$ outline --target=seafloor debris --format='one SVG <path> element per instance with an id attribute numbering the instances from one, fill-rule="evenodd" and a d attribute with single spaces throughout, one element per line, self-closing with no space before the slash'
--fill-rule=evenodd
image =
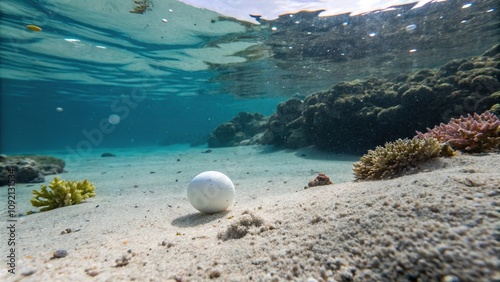
<path id="1" fill-rule="evenodd" d="M 319 173 L 317 177 L 313 180 L 309 181 L 308 185 L 307 187 L 303 187 L 306 189 L 310 187 L 321 186 L 333 184 L 333 183 L 328 176 L 323 173 Z"/>
<path id="2" fill-rule="evenodd" d="M 115 267 L 122 267 L 128 265 L 129 261 L 129 259 L 124 255 L 120 258 L 115 260 Z"/>
<path id="3" fill-rule="evenodd" d="M 61 250 L 63 249 L 59 250 L 56 250 L 53 254 L 52 259 L 59 258 L 63 258 L 67 256 L 68 254 L 69 253 L 65 250 Z"/>

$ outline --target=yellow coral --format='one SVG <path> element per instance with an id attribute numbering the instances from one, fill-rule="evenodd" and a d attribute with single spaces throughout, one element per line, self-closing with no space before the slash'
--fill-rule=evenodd
<path id="1" fill-rule="evenodd" d="M 42 211 L 46 211 L 61 207 L 77 204 L 88 198 L 95 196 L 95 187 L 92 182 L 91 182 L 86 179 L 82 181 L 72 181 L 60 180 L 56 176 L 49 186 L 50 190 L 48 190 L 46 185 L 41 185 L 40 191 L 34 190 L 33 191 L 34 196 L 31 202 L 34 207 L 44 207 L 39 210 Z"/>
<path id="2" fill-rule="evenodd" d="M 441 148 L 438 142 L 435 138 L 431 138 L 419 139 L 416 138 L 412 139 L 400 139 L 393 142 L 386 143 L 384 147 L 379 146 L 374 150 L 369 150 L 367 154 L 363 155 L 358 162 L 354 163 L 353 168 L 356 180 L 371 180 L 393 178 L 401 175 L 408 171 L 408 169 L 416 167 L 418 164 L 435 157 L 439 156 Z"/>

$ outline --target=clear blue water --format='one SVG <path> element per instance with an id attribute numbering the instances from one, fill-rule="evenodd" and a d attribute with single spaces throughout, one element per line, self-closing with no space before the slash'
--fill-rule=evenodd
<path id="1" fill-rule="evenodd" d="M 166 145 L 180 143 L 204 144 L 207 136 L 220 124 L 229 120 L 241 111 L 256 112 L 269 115 L 274 112 L 278 103 L 296 95 L 303 97 L 331 86 L 340 81 L 379 75 L 392 76 L 427 67 L 436 67 L 451 59 L 477 55 L 498 41 L 498 32 L 477 22 L 474 32 L 430 20 L 430 15 L 457 17 L 446 9 L 424 7 L 415 12 L 403 7 L 397 15 L 392 12 L 377 13 L 359 18 L 352 17 L 318 18 L 311 21 L 309 15 L 298 15 L 291 21 L 286 17 L 256 25 L 224 17 L 214 12 L 189 6 L 177 1 L 145 1 L 150 4 L 142 14 L 129 12 L 135 8 L 133 1 L 96 1 L 74 2 L 65 0 L 23 1 L 6 0 L 1 3 L 0 29 L 1 81 L 1 153 L 34 153 L 44 150 L 66 151 L 78 148 L 113 148 Z M 302 47 L 292 40 L 311 33 L 318 34 L 352 25 L 358 33 L 363 24 L 367 27 L 362 36 L 353 32 L 350 45 L 332 46 L 332 52 L 345 53 L 345 58 L 328 57 L 329 49 L 306 55 L 308 49 L 298 55 L 291 51 Z M 476 1 L 471 7 L 463 8 L 464 2 L 452 1 L 460 14 L 456 23 L 472 21 L 471 12 L 484 22 L 498 19 L 496 3 L 489 1 Z M 376 43 L 390 54 L 355 46 L 356 41 L 376 40 L 378 35 L 391 30 L 400 31 L 411 25 L 416 25 L 417 34 L 410 30 L 398 42 L 407 43 L 401 46 L 382 42 Z M 111 126 L 108 121 L 111 115 L 120 115 L 120 123 Z M 282 30 L 292 32 L 301 31 L 303 35 L 283 36 Z M 26 25 L 37 25 L 43 30 L 38 32 L 29 30 Z M 415 45 L 419 52 L 409 53 Z M 309 23 L 302 29 L 299 23 Z"/>
<path id="2" fill-rule="evenodd" d="M 91 149 L 102 148 L 152 146 L 161 144 L 192 143 L 207 137 L 220 123 L 225 122 L 241 111 L 261 112 L 269 115 L 274 111 L 278 98 L 272 98 L 252 100 L 242 100 L 229 95 L 209 95 L 197 97 L 172 97 L 162 100 L 136 98 L 136 101 L 130 93 L 134 90 L 126 87 L 88 87 L 94 95 L 114 95 L 115 99 L 110 101 L 77 101 L 50 93 L 62 85 L 53 83 L 41 83 L 31 82 L 30 88 L 37 93 L 29 96 L 7 95 L 16 92 L 14 82 L 2 84 L 2 126 L 2 137 L 1 144 L 3 153 L 34 153 L 44 150 L 61 150 L 87 148 L 90 142 Z M 120 124 L 112 125 L 112 132 L 107 133 L 100 127 L 103 120 L 107 122 L 111 114 L 117 114 L 121 116 Z M 82 87 L 74 84 L 67 87 Z M 61 112 L 57 111 L 58 106 L 62 108 Z"/>
<path id="3" fill-rule="evenodd" d="M 206 138 L 217 125 L 230 119 L 240 111 L 260 112 L 269 116 L 284 97 L 267 97 L 256 99 L 242 99 L 221 90 L 218 82 L 210 82 L 217 75 L 202 62 L 211 56 L 190 59 L 182 53 L 199 50 L 216 36 L 227 31 L 215 31 L 213 35 L 197 34 L 191 29 L 182 26 L 195 24 L 197 19 L 177 25 L 179 41 L 162 42 L 156 27 L 143 34 L 150 21 L 165 25 L 159 19 L 149 15 L 139 15 L 128 12 L 134 6 L 128 2 L 118 11 L 108 10 L 108 5 L 114 5 L 112 0 L 94 7 L 89 3 L 85 8 L 89 14 L 80 13 L 82 8 L 65 1 L 2 1 L 1 66 L 1 138 L 0 149 L 2 153 L 31 153 L 43 150 L 64 150 L 89 145 L 102 148 L 148 146 L 161 144 L 192 143 Z M 218 17 L 215 13 L 192 8 L 175 1 L 166 1 L 180 14 L 192 13 L 198 10 L 209 18 Z M 108 133 L 101 132 L 100 123 L 107 120 L 112 113 L 121 116 L 120 122 Z M 34 32 L 25 28 L 29 23 L 42 27 L 42 32 Z M 134 22 L 126 23 L 129 19 L 138 21 L 142 26 L 136 30 L 129 28 Z M 91 13 L 103 22 L 93 22 Z M 188 67 L 194 63 L 200 66 Z M 134 37 L 144 37 L 143 41 Z"/>

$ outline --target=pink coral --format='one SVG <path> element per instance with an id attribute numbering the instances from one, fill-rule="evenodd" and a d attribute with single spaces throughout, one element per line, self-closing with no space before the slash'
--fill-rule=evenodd
<path id="1" fill-rule="evenodd" d="M 471 153 L 476 152 L 481 152 L 496 148 L 498 148 L 500 144 L 500 121 L 497 116 L 490 112 L 485 112 L 478 116 L 475 112 L 472 117 L 469 113 L 467 117 L 462 116 L 457 119 L 451 119 L 447 125 L 442 123 L 438 126 L 435 126 L 432 130 L 428 128 L 426 133 L 417 132 L 417 137 L 422 138 L 434 137 L 441 143 L 448 143 L 453 149 Z"/>

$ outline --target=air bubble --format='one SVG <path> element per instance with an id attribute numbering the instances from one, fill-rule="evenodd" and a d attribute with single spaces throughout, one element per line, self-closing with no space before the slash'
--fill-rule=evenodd
<path id="1" fill-rule="evenodd" d="M 108 119 L 108 122 L 113 125 L 119 124 L 121 119 L 120 120 L 120 116 L 116 114 L 111 114 Z"/>

